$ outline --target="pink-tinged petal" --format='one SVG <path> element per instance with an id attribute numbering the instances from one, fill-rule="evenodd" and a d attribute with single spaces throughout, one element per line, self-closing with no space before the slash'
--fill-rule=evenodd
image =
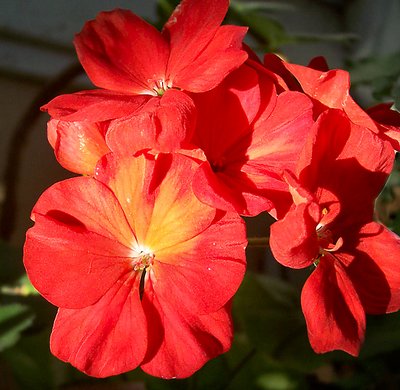
<path id="1" fill-rule="evenodd" d="M 106 136 L 108 146 L 115 152 L 124 155 L 131 155 L 138 151 L 145 149 L 153 149 L 162 152 L 172 152 L 177 150 L 186 145 L 192 137 L 196 121 L 196 110 L 193 101 L 189 96 L 182 92 L 172 89 L 165 92 L 165 94 L 160 98 L 151 99 L 141 111 L 130 117 L 112 121 Z"/>
<path id="2" fill-rule="evenodd" d="M 245 251 L 246 243 L 244 221 L 235 213 L 227 213 L 219 212 L 212 224 L 192 238 L 184 240 L 185 236 L 176 244 L 156 250 L 153 268 L 149 277 L 155 280 L 154 289 L 161 305 L 168 301 L 175 309 L 200 314 L 210 313 L 216 311 L 229 301 L 238 289 L 244 275 L 246 263 L 245 258 Z M 186 224 L 191 225 L 196 222 L 186 219 Z"/>
<path id="3" fill-rule="evenodd" d="M 87 22 L 82 30 L 76 37 L 74 42 L 79 59 L 89 77 L 96 86 L 114 91 L 129 93 L 157 95 L 155 89 L 157 81 L 165 79 L 165 73 L 169 52 L 168 42 L 162 36 L 157 29 L 129 11 L 118 9 L 113 11 L 99 13 L 95 20 Z"/>
<path id="4" fill-rule="evenodd" d="M 141 367 L 146 373 L 167 379 L 188 377 L 203 366 L 207 361 L 225 352 L 230 348 L 233 336 L 232 320 L 230 314 L 230 303 L 213 314 L 197 315 L 190 312 L 182 312 L 168 302 L 160 302 L 152 291 L 146 291 L 143 298 L 143 304 L 149 325 L 149 349 Z M 160 328 L 165 329 L 162 334 Z"/>
<path id="5" fill-rule="evenodd" d="M 190 62 L 186 59 L 185 65 L 178 70 L 170 71 L 169 76 L 172 81 L 173 85 L 192 92 L 203 92 L 208 91 L 217 86 L 226 76 L 245 62 L 248 56 L 246 52 L 241 49 L 242 45 L 242 41 L 247 31 L 247 28 L 235 26 L 222 26 L 217 31 L 213 39 L 203 51 L 194 59 Z"/>
<path id="6" fill-rule="evenodd" d="M 366 313 L 371 314 L 382 314 L 396 311 L 400 309 L 400 269 L 398 260 L 400 256 L 400 238 L 385 227 L 375 222 L 371 222 L 363 226 L 357 234 L 358 239 L 355 243 L 354 259 L 349 266 L 347 271 L 360 298 Z"/>
<path id="7" fill-rule="evenodd" d="M 104 139 L 104 125 L 97 123 L 93 123 L 85 121 L 81 122 L 69 122 L 54 120 L 48 121 L 48 138 L 54 149 L 57 160 L 63 167 L 73 172 L 86 175 L 93 175 L 96 164 L 101 157 L 110 151 Z"/>
<path id="8" fill-rule="evenodd" d="M 146 104 L 150 98 L 149 96 L 134 96 L 126 94 L 113 92 L 102 90 L 90 90 L 71 94 L 61 95 L 55 98 L 41 108 L 42 111 L 47 111 L 52 118 L 67 121 L 81 121 L 100 122 L 132 115 Z"/>
<path id="9" fill-rule="evenodd" d="M 32 210 L 32 218 L 35 222 L 37 216 L 43 215 L 47 215 L 58 220 L 63 223 L 81 226 L 90 231 L 120 243 L 130 248 L 135 241 L 134 235 L 128 223 L 125 215 L 116 197 L 108 187 L 92 178 L 84 177 L 76 177 L 55 184 L 43 193 Z"/>
<path id="10" fill-rule="evenodd" d="M 400 151 L 400 113 L 396 111 L 391 109 L 392 103 L 384 103 L 370 108 L 366 111 L 375 122 L 379 130 L 379 136 L 384 139 L 388 140 L 396 151 Z"/>
<path id="11" fill-rule="evenodd" d="M 117 241 L 88 230 L 76 220 L 60 211 L 53 210 L 46 216 L 36 215 L 36 224 L 28 231 L 24 248 L 24 264 L 30 279 L 35 287 L 45 298 L 56 306 L 72 308 L 81 308 L 95 303 L 116 281 L 123 274 L 130 271 L 130 259 L 131 251 Z"/>
<path id="12" fill-rule="evenodd" d="M 87 374 L 96 377 L 107 377 L 129 371 L 135 368 L 143 361 L 147 348 L 147 321 L 139 297 L 139 274 L 133 279 L 124 278 L 117 281 L 111 289 L 95 304 L 82 309 L 59 309 L 54 325 L 50 342 L 51 352 L 61 360 L 70 363 L 75 367 Z"/>
<path id="13" fill-rule="evenodd" d="M 319 257 L 319 245 L 317 233 L 317 227 L 320 217 L 320 213 L 319 206 L 313 201 L 313 197 L 303 188 L 295 177 L 288 171 L 285 174 L 285 179 L 288 184 L 293 200 L 293 205 L 284 218 L 272 224 L 270 234 L 270 246 L 273 254 L 277 261 L 286 266 L 293 268 L 303 268 L 312 264 Z"/>
<path id="14" fill-rule="evenodd" d="M 356 291 L 351 281 L 339 261 L 328 254 L 323 257 L 304 285 L 301 296 L 302 308 L 306 321 L 310 343 L 315 352 L 323 353 L 335 350 L 342 350 L 356 357 L 364 338 L 366 322 L 364 310 Z"/>

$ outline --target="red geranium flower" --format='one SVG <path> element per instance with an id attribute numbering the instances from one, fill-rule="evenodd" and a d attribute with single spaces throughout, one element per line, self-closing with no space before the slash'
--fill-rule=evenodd
<path id="1" fill-rule="evenodd" d="M 207 160 L 202 163 L 194 178 L 193 185 L 195 194 L 206 203 L 225 210 L 234 210 L 243 215 L 255 215 L 266 210 L 276 215 L 278 209 L 282 212 L 290 203 L 287 185 L 281 180 L 281 174 L 284 169 L 294 169 L 300 151 L 313 122 L 311 101 L 303 94 L 288 91 L 277 96 L 274 81 L 245 65 L 231 74 L 216 88 L 206 93 L 193 95 L 198 114 L 197 126 L 192 143 L 204 152 Z"/>
<path id="2" fill-rule="evenodd" d="M 153 98 L 172 93 L 178 107 L 183 93 L 178 91 L 203 92 L 214 88 L 233 70 L 242 64 L 247 58 L 247 54 L 242 48 L 242 40 L 247 30 L 243 27 L 226 25 L 220 26 L 229 7 L 229 0 L 183 0 L 173 13 L 165 25 L 161 33 L 152 26 L 129 11 L 119 9 L 109 12 L 101 12 L 94 21 L 87 22 L 81 33 L 76 36 L 74 43 L 80 60 L 92 82 L 103 90 L 86 91 L 75 94 L 58 96 L 44 107 L 53 118 L 71 121 L 87 120 L 97 122 L 130 115 L 139 109 Z"/>
<path id="3" fill-rule="evenodd" d="M 364 111 L 353 99 L 350 94 L 350 76 L 348 72 L 340 69 L 335 69 L 329 70 L 327 63 L 323 57 L 317 57 L 312 60 L 308 66 L 299 65 L 286 62 L 274 54 L 267 54 L 264 59 L 265 66 L 270 70 L 282 77 L 290 90 L 302 91 L 314 100 L 316 116 L 327 108 L 331 108 L 343 110 L 351 121 L 356 124 L 369 129 L 380 136 L 383 139 L 390 142 L 395 150 L 400 150 L 400 113 L 390 109 L 391 104 L 382 104 Z"/>
<path id="4" fill-rule="evenodd" d="M 293 198 L 292 207 L 285 217 L 271 226 L 271 249 L 277 260 L 288 267 L 301 268 L 315 265 L 315 269 L 304 285 L 301 297 L 302 308 L 306 320 L 310 342 L 314 350 L 320 353 L 338 349 L 357 355 L 364 337 L 365 325 L 365 313 L 374 314 L 393 312 L 400 308 L 400 269 L 398 261 L 400 254 L 400 239 L 386 228 L 372 220 L 374 202 L 391 170 L 394 155 L 389 143 L 381 141 L 376 135 L 364 128 L 356 128 L 341 111 L 329 110 L 321 115 L 315 126 L 315 133 L 309 140 L 299 159 L 295 176 L 289 172 L 284 173 Z"/>
<path id="5" fill-rule="evenodd" d="M 123 158 L 110 154 L 101 159 L 94 177 L 78 177 L 55 184 L 40 197 L 31 215 L 36 224 L 28 231 L 24 251 L 24 263 L 32 283 L 44 297 L 59 308 L 51 337 L 51 350 L 56 356 L 92 376 L 104 377 L 132 370 L 139 365 L 149 374 L 168 378 L 189 376 L 210 359 L 229 349 L 232 337 L 232 326 L 229 312 L 230 300 L 241 282 L 245 269 L 245 232 L 243 222 L 235 213 L 224 213 L 199 202 L 187 184 L 191 180 L 197 165 L 191 159 L 183 156 L 159 155 L 154 158 L 137 157 Z"/>

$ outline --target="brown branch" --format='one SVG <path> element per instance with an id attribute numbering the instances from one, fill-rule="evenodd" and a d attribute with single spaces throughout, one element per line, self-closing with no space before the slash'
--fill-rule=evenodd
<path id="1" fill-rule="evenodd" d="M 54 79 L 49 82 L 38 94 L 34 99 L 25 113 L 20 120 L 13 132 L 6 158 L 6 164 L 3 176 L 3 183 L 5 192 L 5 196 L 0 211 L 0 238 L 7 241 L 10 240 L 15 227 L 17 206 L 16 202 L 17 186 L 20 172 L 21 158 L 27 140 L 33 128 L 33 125 L 37 120 L 40 114 L 40 107 L 46 103 L 75 78 L 84 71 L 79 63 L 73 63 Z"/>
<path id="2" fill-rule="evenodd" d="M 249 237 L 247 238 L 248 242 L 248 248 L 267 248 L 269 245 L 269 237 Z"/>

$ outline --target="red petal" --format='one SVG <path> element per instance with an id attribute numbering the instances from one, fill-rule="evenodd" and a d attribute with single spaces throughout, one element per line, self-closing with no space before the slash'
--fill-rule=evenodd
<path id="1" fill-rule="evenodd" d="M 89 77 L 96 86 L 114 91 L 138 94 L 158 95 L 154 88 L 157 80 L 165 80 L 165 71 L 169 52 L 168 43 L 154 27 L 129 11 L 118 9 L 113 11 L 99 13 L 95 20 L 87 22 L 82 30 L 76 37 L 74 43 L 80 60 Z"/>
<path id="2" fill-rule="evenodd" d="M 24 251 L 24 264 L 30 279 L 38 291 L 48 300 L 55 305 L 63 307 L 78 308 L 93 304 L 113 285 L 120 275 L 129 271 L 131 251 L 117 242 L 95 233 L 90 232 L 81 227 L 65 224 L 57 220 L 53 220 L 48 217 L 36 216 L 36 225 L 28 231 Z"/>
<path id="3" fill-rule="evenodd" d="M 246 166 L 242 169 L 246 172 L 249 166 L 249 172 L 275 177 L 282 173 L 284 169 L 293 170 L 297 162 L 299 154 L 310 131 L 313 124 L 312 113 L 312 105 L 310 100 L 304 95 L 294 92 L 284 92 L 279 95 L 274 109 L 271 114 L 262 115 L 254 124 L 254 130 L 251 143 L 247 150 L 248 160 Z"/>
<path id="4" fill-rule="evenodd" d="M 369 109 L 367 111 L 371 118 L 376 121 L 379 129 L 379 134 L 381 138 L 386 139 L 391 143 L 393 148 L 398 151 L 400 150 L 400 113 L 396 111 L 391 109 L 392 104 L 391 103 L 387 104 L 380 104 Z"/>
<path id="5" fill-rule="evenodd" d="M 188 312 L 183 313 L 167 302 L 160 303 L 152 293 L 147 291 L 144 295 L 143 304 L 150 325 L 149 330 L 149 350 L 141 367 L 148 374 L 168 379 L 175 378 L 184 378 L 189 376 L 199 369 L 209 360 L 227 351 L 231 345 L 233 333 L 229 304 L 214 313 L 199 316 Z"/>
<path id="6" fill-rule="evenodd" d="M 329 110 L 321 114 L 312 131 L 314 135 L 309 138 L 300 156 L 297 168 L 301 183 L 310 191 L 318 194 L 319 204 L 339 201 L 343 215 L 350 217 L 353 225 L 354 218 L 358 218 L 360 222 L 371 219 L 373 211 L 373 202 L 381 190 L 391 170 L 394 154 L 390 145 L 380 140 L 377 136 L 367 129 L 352 124 L 342 112 L 337 110 Z"/>
<path id="7" fill-rule="evenodd" d="M 260 85 L 257 73 L 249 67 L 245 65 L 234 72 L 218 87 L 206 93 L 192 95 L 198 114 L 197 127 L 193 142 L 199 147 L 204 150 L 211 164 L 220 159 L 238 143 L 246 150 L 248 139 L 245 137 L 252 133 L 251 124 L 256 117 L 261 114 L 261 110 L 270 113 L 273 109 L 276 99 L 275 88 L 271 81 L 264 82 Z M 246 151 L 244 149 L 238 157 L 236 149 L 228 159 L 234 161 L 241 160 Z"/>
<path id="8" fill-rule="evenodd" d="M 24 251 L 24 263 L 32 283 L 49 301 L 58 306 L 73 308 L 84 307 L 97 301 L 123 273 L 129 271 L 132 251 L 127 245 L 123 245 L 121 241 L 132 244 L 135 239 L 116 200 L 107 188 L 89 178 L 75 178 L 55 185 L 46 191 L 39 200 L 33 211 L 36 224 L 28 231 Z"/>
<path id="9" fill-rule="evenodd" d="M 107 156 L 99 167 L 97 174 L 97 178 L 105 183 L 112 189 L 123 208 L 140 244 L 145 246 L 155 253 L 162 249 L 172 247 L 195 237 L 208 227 L 215 218 L 216 210 L 200 202 L 195 196 L 190 185 L 183 185 L 183 183 L 191 183 L 197 164 L 190 158 L 178 155 L 160 154 L 153 161 L 142 156 L 134 158 L 123 158 L 113 155 Z"/>
<path id="10" fill-rule="evenodd" d="M 229 7 L 229 0 L 223 0 L 218 1 L 210 0 L 197 1 L 193 0 L 183 0 L 177 7 L 164 27 L 163 34 L 169 37 L 171 52 L 168 64 L 168 77 L 174 85 L 195 92 L 203 92 L 217 85 L 229 72 L 243 63 L 247 59 L 247 54 L 241 50 L 241 41 L 245 31 L 237 26 L 230 26 L 221 30 L 220 26 Z"/>
<path id="11" fill-rule="evenodd" d="M 34 221 L 37 215 L 49 215 L 53 218 L 59 219 L 62 222 L 77 224 L 84 227 L 90 232 L 94 232 L 103 236 L 119 242 L 129 248 L 134 240 L 134 236 L 121 207 L 117 199 L 110 189 L 101 183 L 91 178 L 85 177 L 77 177 L 72 179 L 66 180 L 55 184 L 43 193 L 32 210 L 32 218 Z"/>
<path id="12" fill-rule="evenodd" d="M 285 67 L 294 75 L 299 82 L 303 90 L 306 94 L 322 103 L 326 106 L 332 108 L 338 108 L 343 109 L 349 95 L 350 83 L 349 73 L 342 70 L 331 70 L 327 72 L 322 72 L 308 67 L 284 62 Z"/>
<path id="13" fill-rule="evenodd" d="M 242 41 L 247 31 L 247 28 L 235 26 L 222 26 L 217 31 L 213 39 L 207 46 L 195 59 L 190 62 L 186 59 L 185 63 L 183 63 L 180 69 L 170 71 L 170 77 L 173 81 L 173 85 L 192 92 L 203 92 L 208 91 L 217 86 L 227 75 L 245 62 L 248 56 L 246 52 L 242 49 Z"/>
<path id="14" fill-rule="evenodd" d="M 344 110 L 349 118 L 353 123 L 370 129 L 375 132 L 377 131 L 375 124 L 364 110 L 356 104 L 349 94 L 350 86 L 350 78 L 348 72 L 341 70 L 327 70 L 322 71 L 317 68 L 328 68 L 324 58 L 322 64 L 318 57 L 308 67 L 284 62 L 280 63 L 298 80 L 304 92 L 311 97 L 321 103 L 326 107 L 337 109 Z M 324 111 L 323 107 L 319 110 Z M 315 68 L 315 61 L 317 64 Z"/>
<path id="15" fill-rule="evenodd" d="M 326 59 L 322 56 L 318 56 L 311 59 L 308 65 L 310 68 L 324 72 L 327 72 L 329 69 L 328 63 L 327 63 Z"/>
<path id="16" fill-rule="evenodd" d="M 266 209 L 271 208 L 271 204 L 259 190 L 258 186 L 245 173 L 241 172 L 243 164 L 247 161 L 247 152 L 252 136 L 252 122 L 260 115 L 269 115 L 275 106 L 276 98 L 274 85 L 271 80 L 265 80 L 260 84 L 258 80 L 257 73 L 247 66 L 242 66 L 225 80 L 220 86 L 207 93 L 194 95 L 195 104 L 198 110 L 198 123 L 193 143 L 203 149 L 212 167 L 204 163 L 194 178 L 193 187 L 196 194 L 203 202 L 225 210 L 235 210 L 241 214 L 254 215 Z"/>
<path id="17" fill-rule="evenodd" d="M 329 254 L 323 257 L 304 285 L 301 296 L 302 309 L 306 320 L 310 343 L 315 352 L 322 353 L 340 349 L 354 356 L 358 355 L 361 343 L 363 342 L 366 322 L 363 308 L 351 281 L 338 261 Z"/>
<path id="18" fill-rule="evenodd" d="M 124 158 L 112 153 L 103 158 L 99 163 L 96 170 L 96 178 L 107 185 L 113 192 L 122 208 L 129 223 L 137 238 L 137 242 L 143 243 L 151 220 L 154 206 L 154 195 L 150 188 L 154 174 L 154 160 L 147 159 L 143 156 L 137 157 L 128 157 Z"/>
<path id="19" fill-rule="evenodd" d="M 293 199 L 294 203 L 291 210 L 286 214 L 284 218 L 272 224 L 270 234 L 270 244 L 271 250 L 275 258 L 283 265 L 293 268 L 303 268 L 309 266 L 316 260 L 319 255 L 319 244 L 316 230 L 320 215 L 319 207 L 312 199 L 311 195 L 300 186 L 295 177 L 286 171 L 286 176 Z"/>
<path id="20" fill-rule="evenodd" d="M 101 157 L 110 151 L 105 141 L 103 133 L 104 133 L 102 124 L 87 122 L 69 122 L 54 120 L 48 122 L 48 137 L 54 144 L 55 154 L 58 161 L 63 167 L 73 172 L 86 175 L 93 175 L 96 164 Z"/>
<path id="21" fill-rule="evenodd" d="M 170 89 L 160 98 L 154 98 L 138 113 L 131 117 L 113 121 L 111 124 L 107 133 L 107 143 L 114 152 L 126 155 L 131 155 L 143 149 L 154 149 L 161 152 L 172 152 L 177 150 L 184 146 L 191 139 L 194 129 L 196 121 L 196 115 L 194 103 L 188 95 L 179 91 Z"/>
<path id="22" fill-rule="evenodd" d="M 47 111 L 52 118 L 67 121 L 82 121 L 99 122 L 131 115 L 142 107 L 151 98 L 148 96 L 135 96 L 124 94 L 100 90 L 92 90 L 90 91 L 84 91 L 72 94 L 62 95 L 55 98 L 41 108 L 43 111 Z"/>
<path id="23" fill-rule="evenodd" d="M 283 80 L 279 83 L 284 90 L 299 91 L 303 91 L 299 83 L 291 72 L 285 67 L 285 62 L 278 55 L 271 53 L 267 53 L 264 57 L 264 64 L 267 70 L 272 72 L 274 74 L 278 75 L 278 81 L 279 79 Z"/>
<path id="24" fill-rule="evenodd" d="M 199 168 L 194 177 L 192 185 L 194 193 L 202 202 L 219 209 L 230 211 L 235 211 L 241 215 L 256 215 L 263 211 L 272 209 L 273 205 L 265 196 L 267 195 L 258 189 L 247 175 L 240 171 L 242 164 L 238 167 L 230 167 L 222 172 L 214 172 L 208 163 L 203 163 Z"/>
<path id="25" fill-rule="evenodd" d="M 355 258 L 349 266 L 347 271 L 357 291 L 366 312 L 370 314 L 382 314 L 396 311 L 400 309 L 400 272 L 398 260 L 400 256 L 400 238 L 383 226 L 375 222 L 371 222 L 361 228 L 357 236 L 356 248 L 353 254 Z"/>
<path id="26" fill-rule="evenodd" d="M 51 352 L 60 359 L 71 364 L 75 367 L 89 375 L 96 377 L 105 377 L 126 372 L 136 368 L 142 361 L 145 355 L 147 347 L 147 323 L 139 297 L 139 274 L 134 280 L 121 279 L 94 305 L 81 309 L 59 309 L 54 325 L 50 343 Z"/>
<path id="27" fill-rule="evenodd" d="M 245 250 L 246 244 L 244 223 L 236 213 L 221 214 L 211 225 L 191 238 L 185 239 L 184 235 L 177 244 L 155 251 L 156 255 L 152 278 L 157 281 L 153 287 L 161 305 L 168 301 L 177 310 L 200 314 L 214 312 L 223 306 L 236 292 L 242 280 L 245 270 Z M 191 223 L 186 219 L 186 224 L 194 224 L 194 219 Z M 200 213 L 197 218 L 202 218 Z"/>
<path id="28" fill-rule="evenodd" d="M 47 135 L 48 141 L 52 147 L 54 149 L 55 149 L 57 142 L 58 137 L 57 130 L 58 120 L 49 120 L 47 124 Z"/>

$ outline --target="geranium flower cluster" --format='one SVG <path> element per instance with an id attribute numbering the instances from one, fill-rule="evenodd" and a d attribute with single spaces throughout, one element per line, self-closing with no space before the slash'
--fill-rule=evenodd
<path id="1" fill-rule="evenodd" d="M 52 185 L 40 198 L 32 211 L 33 227 L 28 231 L 24 252 L 24 264 L 34 286 L 49 301 L 59 308 L 50 340 L 51 353 L 91 376 L 102 377 L 119 374 L 140 366 L 147 373 L 164 378 L 187 377 L 213 358 L 229 349 L 233 337 L 230 303 L 245 273 L 246 233 L 241 216 L 254 216 L 265 210 L 278 220 L 271 227 L 270 243 L 275 258 L 285 266 L 313 270 L 302 291 L 301 301 L 311 345 L 317 353 L 340 349 L 357 356 L 364 336 L 366 313 L 388 313 L 400 308 L 400 239 L 373 219 L 374 203 L 392 168 L 395 149 L 400 148 L 399 115 L 384 104 L 365 113 L 350 97 L 348 72 L 328 69 L 323 59 L 315 59 L 307 67 L 290 64 L 269 53 L 263 64 L 242 42 L 247 28 L 221 24 L 229 6 L 228 0 L 183 0 L 160 32 L 129 11 L 121 10 L 100 13 L 94 21 L 88 21 L 74 42 L 80 60 L 90 79 L 99 89 L 58 96 L 43 108 L 52 116 L 48 124 L 48 138 L 62 167 L 81 175 Z"/>

